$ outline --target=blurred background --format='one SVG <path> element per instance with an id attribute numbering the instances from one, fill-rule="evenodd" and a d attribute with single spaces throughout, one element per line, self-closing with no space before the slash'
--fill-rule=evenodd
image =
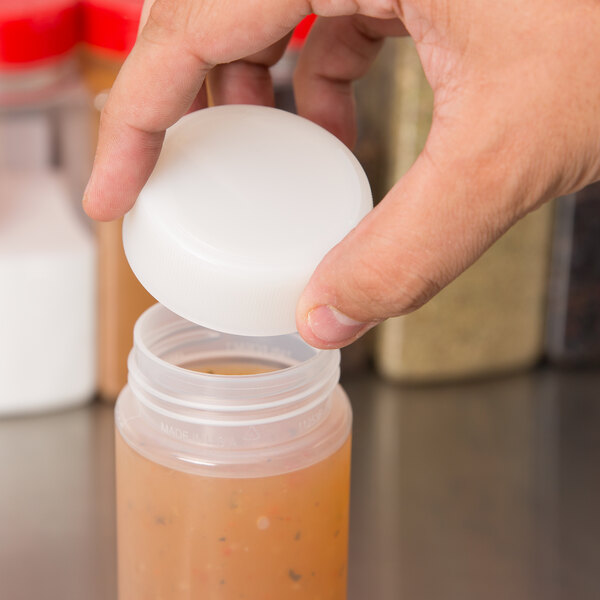
<path id="1" fill-rule="evenodd" d="M 600 593 L 600 484 L 600 183 L 549 204 L 522 220 L 432 301 L 411 315 L 389 320 L 343 352 L 341 377 L 356 410 L 349 598 L 414 598 L 597 598 Z M 0 527 L 0 598 L 114 598 L 114 533 L 111 406 L 126 381 L 133 326 L 140 314 L 154 302 L 129 270 L 121 245 L 121 222 L 93 224 L 81 210 L 81 198 L 91 166 L 100 111 L 119 70 L 135 40 L 142 3 L 138 0 L 0 0 L 0 507 L 5 518 Z M 356 84 L 359 137 L 355 152 L 368 173 L 376 203 L 407 170 L 425 144 L 431 120 L 432 95 L 411 39 L 388 40 L 370 73 Z M 272 71 L 278 107 L 294 111 L 292 73 L 314 17 L 308 17 L 296 30 L 285 55 Z"/>

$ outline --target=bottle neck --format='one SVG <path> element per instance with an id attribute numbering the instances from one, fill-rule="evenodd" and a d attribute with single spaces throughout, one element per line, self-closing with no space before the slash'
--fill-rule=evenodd
<path id="1" fill-rule="evenodd" d="M 329 413 L 329 399 L 339 379 L 339 351 L 321 351 L 307 345 L 297 334 L 262 338 L 239 336 L 212 331 L 184 320 L 157 304 L 144 313 L 137 322 L 134 333 L 134 346 L 129 358 L 129 387 L 139 403 L 141 413 L 162 434 L 188 443 L 219 447 L 250 448 L 287 442 L 317 427 Z M 249 375 L 223 375 L 195 371 L 184 365 L 208 363 L 236 363 L 275 365 L 277 370 Z"/>

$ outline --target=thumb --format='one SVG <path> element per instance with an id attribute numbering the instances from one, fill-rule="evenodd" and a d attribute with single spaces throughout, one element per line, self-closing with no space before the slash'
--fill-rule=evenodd
<path id="1" fill-rule="evenodd" d="M 379 322 L 389 317 L 403 315 L 421 306 L 468 266 L 527 210 L 518 208 L 529 203 L 518 200 L 522 192 L 529 199 L 523 180 L 514 168 L 502 168 L 502 163 L 485 158 L 491 154 L 481 148 L 473 154 L 473 140 L 446 139 L 436 152 L 432 129 L 427 146 L 408 173 L 395 185 L 385 198 L 347 237 L 327 254 L 314 273 L 298 303 L 296 316 L 298 331 L 309 344 L 321 348 L 339 348 L 351 343 Z M 462 142 L 467 142 L 472 151 L 461 153 Z"/>

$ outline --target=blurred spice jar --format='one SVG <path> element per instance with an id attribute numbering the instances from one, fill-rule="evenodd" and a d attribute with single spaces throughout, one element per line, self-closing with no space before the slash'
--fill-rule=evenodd
<path id="1" fill-rule="evenodd" d="M 122 223 L 122 219 L 116 221 L 97 224 L 98 256 L 98 370 L 98 384 L 101 397 L 108 401 L 114 401 L 127 379 L 127 358 L 132 342 L 133 327 L 136 320 L 154 301 L 133 275 L 124 255 L 121 236 Z M 107 95 L 116 78 L 122 64 L 135 42 L 143 0 L 85 0 L 82 5 L 83 19 L 83 48 L 81 56 L 83 75 L 87 86 L 93 96 L 95 109 L 93 120 L 96 135 L 101 110 Z"/>
<path id="2" fill-rule="evenodd" d="M 573 366 L 600 365 L 600 183 L 595 183 L 575 194 L 559 199 L 557 203 L 554 233 L 547 334 L 547 353 L 553 362 Z"/>
<path id="3" fill-rule="evenodd" d="M 461 379 L 520 369 L 534 365 L 542 356 L 552 223 L 552 206 L 547 205 L 524 219 L 509 231 L 473 265 L 426 305 L 410 315 L 389 320 L 377 329 L 376 358 L 377 370 L 389 379 L 407 382 L 425 382 Z M 390 146 L 389 186 L 408 170 L 423 147 L 430 127 L 433 101 L 431 89 L 422 71 L 418 56 L 411 39 L 396 40 L 394 74 L 393 107 Z"/>

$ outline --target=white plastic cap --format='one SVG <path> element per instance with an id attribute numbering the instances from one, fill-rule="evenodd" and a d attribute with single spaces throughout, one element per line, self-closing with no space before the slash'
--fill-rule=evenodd
<path id="1" fill-rule="evenodd" d="M 353 154 L 333 135 L 304 118 L 279 110 L 259 106 L 231 105 L 205 109 L 189 114 L 168 130 L 158 163 L 133 208 L 124 219 L 123 240 L 128 261 L 141 283 L 158 301 L 177 314 L 202 326 L 228 333 L 259 336 L 286 334 L 295 331 L 295 306 L 317 263 L 373 208 L 367 177 Z"/>

